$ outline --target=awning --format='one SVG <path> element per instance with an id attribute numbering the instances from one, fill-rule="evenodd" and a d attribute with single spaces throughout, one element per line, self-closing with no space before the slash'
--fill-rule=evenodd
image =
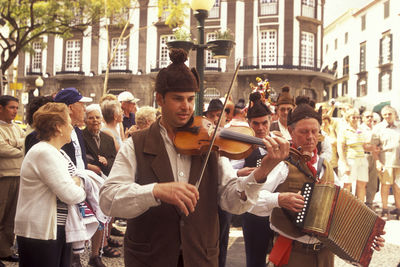
<path id="1" fill-rule="evenodd" d="M 383 107 L 387 105 L 389 105 L 392 103 L 389 101 L 384 101 L 386 102 L 382 102 L 378 104 L 373 107 L 373 112 L 375 112 L 380 113 Z"/>

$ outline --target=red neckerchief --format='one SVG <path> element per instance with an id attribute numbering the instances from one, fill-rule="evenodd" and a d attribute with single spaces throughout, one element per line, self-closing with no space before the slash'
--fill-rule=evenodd
<path id="1" fill-rule="evenodd" d="M 313 150 L 313 155 L 310 161 L 307 161 L 306 163 L 308 167 L 312 173 L 314 177 L 316 176 L 317 172 L 318 171 L 314 168 L 313 163 L 314 165 L 317 161 L 317 149 L 315 148 L 314 152 Z"/>
<path id="2" fill-rule="evenodd" d="M 315 178 L 315 175 L 316 177 L 317 171 L 313 166 L 317 161 L 317 148 L 315 148 L 313 152 L 313 155 L 310 161 L 306 162 L 307 165 L 309 169 L 312 173 Z M 294 145 L 292 143 L 292 147 L 296 149 Z"/>

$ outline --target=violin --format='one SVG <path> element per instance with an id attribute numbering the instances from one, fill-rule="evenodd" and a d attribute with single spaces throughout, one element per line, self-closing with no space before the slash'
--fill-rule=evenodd
<path id="1" fill-rule="evenodd" d="M 217 129 L 215 141 L 212 147 L 212 151 L 218 151 L 220 155 L 233 159 L 242 159 L 248 157 L 254 149 L 254 145 L 263 146 L 264 144 L 261 138 L 256 138 L 252 128 L 244 126 L 232 126 L 228 128 L 219 128 Z M 174 142 L 176 148 L 181 154 L 196 155 L 200 155 L 207 152 L 211 143 L 215 128 L 215 125 L 209 120 L 201 116 L 197 116 L 192 118 L 186 126 L 179 128 L 175 135 Z"/>

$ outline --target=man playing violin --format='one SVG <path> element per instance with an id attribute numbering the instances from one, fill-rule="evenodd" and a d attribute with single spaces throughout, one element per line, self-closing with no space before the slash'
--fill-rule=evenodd
<path id="1" fill-rule="evenodd" d="M 317 181 L 324 182 L 333 183 L 337 180 L 336 175 L 327 161 L 318 156 L 317 149 L 318 137 L 321 124 L 321 114 L 315 111 L 309 104 L 304 103 L 298 105 L 293 111 L 289 112 L 288 119 L 288 129 L 292 138 L 292 147 L 300 149 L 301 147 L 301 152 L 310 156 L 310 160 L 306 162 L 301 170 L 289 161 L 284 161 L 278 164 L 270 173 L 264 186 L 256 205 L 252 210 L 259 215 L 270 215 L 271 229 L 277 232 L 278 236 L 268 259 L 277 266 L 316 267 L 320 266 L 331 267 L 334 265 L 334 258 L 332 253 L 316 238 L 302 232 L 287 215 L 288 212 L 300 212 L 304 205 L 304 197 L 298 193 L 306 182 L 313 182 Z M 378 237 L 374 245 L 376 250 L 380 250 L 384 242 L 383 238 Z"/>
<path id="2" fill-rule="evenodd" d="M 262 161 L 260 166 L 249 175 L 240 179 L 236 177 L 227 159 L 225 161 L 214 152 L 210 156 L 204 175 L 198 188 L 194 185 L 199 178 L 203 157 L 178 153 L 173 143 L 176 131 L 187 124 L 193 115 L 195 93 L 198 89 L 198 77 L 195 70 L 190 70 L 184 63 L 187 58 L 187 53 L 180 49 L 171 49 L 170 56 L 173 63 L 159 72 L 156 79 L 156 100 L 162 111 L 162 117 L 145 130 L 136 132 L 121 147 L 109 176 L 101 190 L 100 197 L 101 208 L 107 215 L 128 218 L 127 228 L 125 236 L 125 266 L 190 266 L 197 266 L 201 267 L 218 265 L 218 203 L 223 209 L 236 214 L 242 213 L 250 208 L 258 196 L 258 192 L 264 183 L 269 172 L 283 159 L 288 155 L 289 143 L 281 137 L 267 137 L 263 140 L 269 154 Z"/>

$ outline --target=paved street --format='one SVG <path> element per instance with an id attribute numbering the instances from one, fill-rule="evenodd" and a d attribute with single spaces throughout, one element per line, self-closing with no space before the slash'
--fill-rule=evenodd
<path id="1" fill-rule="evenodd" d="M 385 229 L 387 233 L 384 237 L 386 240 L 386 244 L 382 251 L 374 253 L 369 267 L 397 267 L 400 262 L 400 221 L 393 218 L 391 220 L 387 221 Z M 245 267 L 245 260 L 244 243 L 241 228 L 231 227 L 228 254 L 226 267 Z M 117 267 L 124 266 L 122 257 L 114 259 L 107 258 L 103 258 L 103 262 L 109 267 Z M 344 262 L 340 258 L 336 257 L 335 260 L 335 267 L 349 267 L 353 265 Z M 87 263 L 90 255 L 86 252 L 82 257 L 81 261 L 83 266 L 88 266 Z M 15 264 L 10 264 L 6 263 L 6 266 L 11 267 L 15 267 L 19 265 Z M 389 203 L 394 203 L 393 196 L 389 197 Z M 379 202 L 379 196 L 377 195 L 378 204 Z M 122 237 L 117 239 L 122 241 Z M 394 208 L 392 205 L 390 208 Z"/>

